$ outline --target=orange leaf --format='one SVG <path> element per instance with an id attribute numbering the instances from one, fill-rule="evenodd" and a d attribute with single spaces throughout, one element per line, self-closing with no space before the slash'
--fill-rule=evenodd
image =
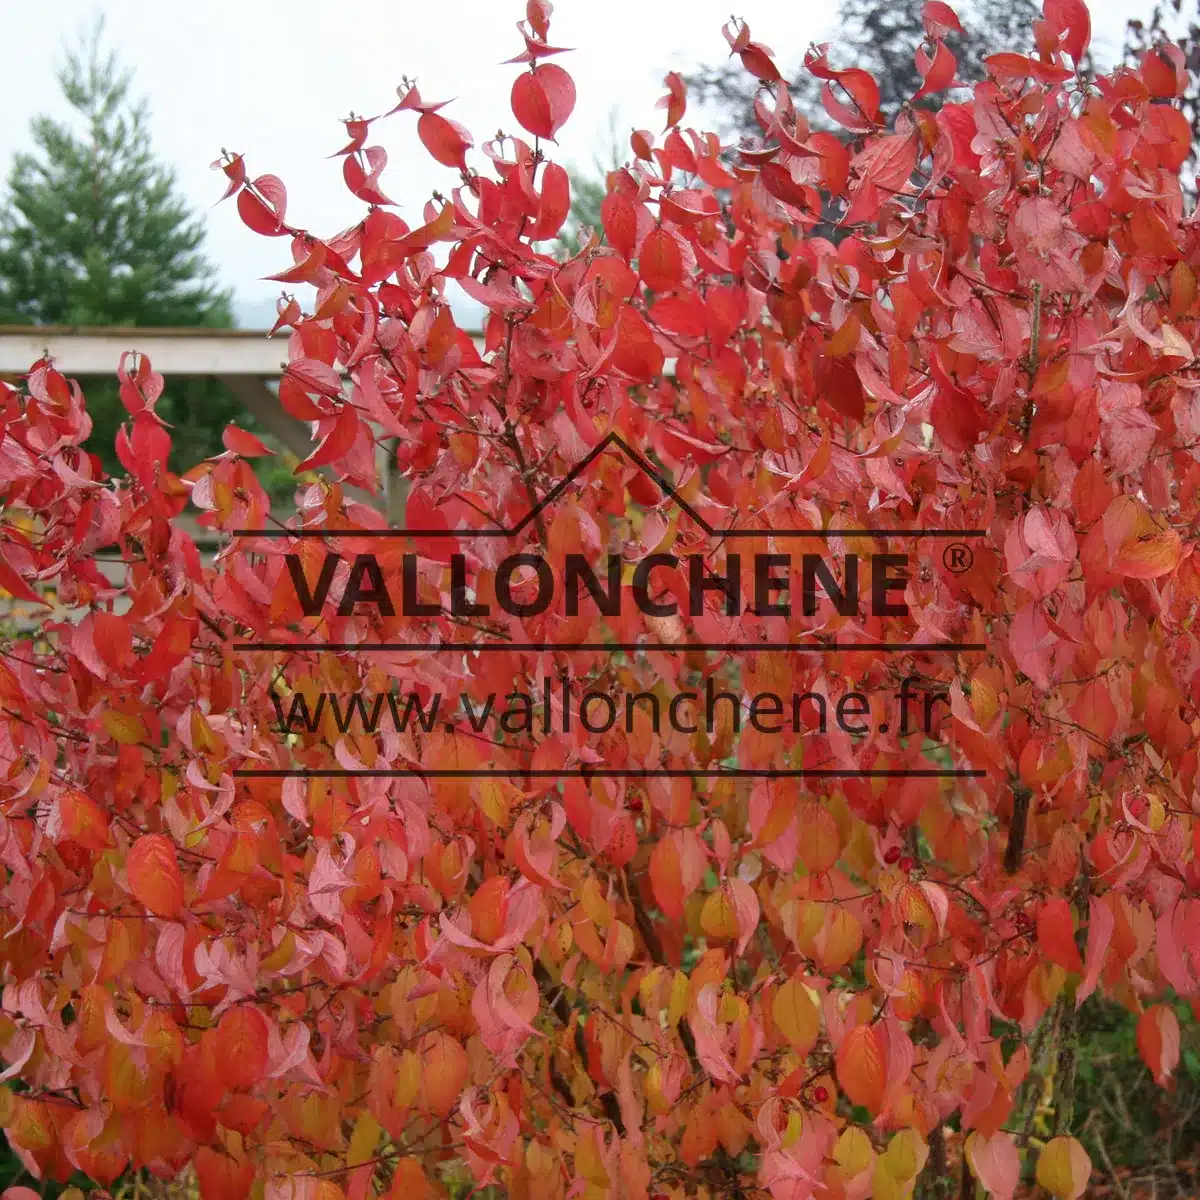
<path id="1" fill-rule="evenodd" d="M 457 1105 L 468 1075 L 468 1062 L 466 1052 L 457 1040 L 441 1032 L 432 1032 L 423 1038 L 421 1054 L 423 1069 L 421 1083 L 425 1105 L 430 1113 L 442 1119 L 447 1118 Z"/>
<path id="2" fill-rule="evenodd" d="M 64 831 L 70 839 L 89 849 L 102 851 L 110 842 L 108 820 L 100 807 L 83 792 L 77 789 L 68 789 L 59 798 L 59 808 Z"/>
<path id="3" fill-rule="evenodd" d="M 1138 1021 L 1136 1036 L 1139 1053 L 1159 1085 L 1165 1087 L 1180 1058 L 1180 1028 L 1175 1012 L 1167 1005 L 1157 1004 L 1144 1011 Z"/>
<path id="4" fill-rule="evenodd" d="M 152 912 L 161 917 L 172 918 L 180 913 L 184 900 L 184 886 L 177 859 L 174 843 L 163 834 L 148 834 L 139 838 L 130 849 L 126 863 L 126 873 L 130 888 L 136 899 Z"/>
<path id="5" fill-rule="evenodd" d="M 846 1034 L 838 1050 L 836 1060 L 838 1085 L 854 1104 L 865 1106 L 874 1116 L 880 1110 L 886 1086 L 886 1052 L 882 1035 L 875 1025 L 867 1023 L 856 1027 Z"/>
<path id="6" fill-rule="evenodd" d="M 254 1178 L 254 1170 L 252 1164 L 234 1157 L 226 1151 L 217 1151 L 202 1145 L 197 1151 L 194 1162 L 201 1200 L 244 1200 L 249 1194 Z"/>

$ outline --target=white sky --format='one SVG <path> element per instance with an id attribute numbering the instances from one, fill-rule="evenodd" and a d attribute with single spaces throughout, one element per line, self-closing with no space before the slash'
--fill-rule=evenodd
<path id="1" fill-rule="evenodd" d="M 327 158 L 346 142 L 340 119 L 353 112 L 370 116 L 393 106 L 401 76 L 417 77 L 425 100 L 457 99 L 443 112 L 471 129 L 478 147 L 498 130 L 519 131 L 509 107 L 509 91 L 520 66 L 499 64 L 524 48 L 514 23 L 524 16 L 524 0 L 94 0 L 0 0 L 5 56 L 5 97 L 0 129 L 0 171 L 29 139 L 29 119 L 40 111 L 60 115 L 66 110 L 53 72 L 63 45 L 98 11 L 106 16 L 108 42 L 135 72 L 135 89 L 149 100 L 155 150 L 175 166 L 183 191 L 209 224 L 208 251 L 241 301 L 260 305 L 278 295 L 281 285 L 260 278 L 291 265 L 286 239 L 262 239 L 243 226 L 231 201 L 214 208 L 225 177 L 207 168 L 223 147 L 242 152 L 252 174 L 276 173 L 288 188 L 288 220 L 327 236 L 357 221 L 365 208 L 344 189 L 340 159 Z M 586 166 L 607 150 L 612 110 L 622 139 L 633 125 L 662 131 L 663 112 L 654 108 L 665 72 L 728 56 L 720 28 L 733 11 L 749 20 L 754 38 L 771 46 L 784 71 L 798 66 L 809 41 L 836 40 L 834 0 L 558 0 L 551 22 L 551 43 L 578 49 L 554 59 L 572 73 L 579 93 L 575 112 L 559 136 L 558 162 Z M 458 173 L 433 163 L 417 142 L 415 113 L 399 113 L 374 127 L 369 142 L 386 145 L 390 158 L 381 184 L 412 225 L 433 188 L 448 192 Z M 1112 61 L 1131 7 L 1117 0 L 1092 3 L 1094 52 L 1101 62 Z M 476 149 L 468 156 L 481 170 L 486 161 Z"/>

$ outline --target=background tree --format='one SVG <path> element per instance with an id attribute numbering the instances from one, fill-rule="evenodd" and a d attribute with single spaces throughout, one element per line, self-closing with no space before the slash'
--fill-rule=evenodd
<path id="1" fill-rule="evenodd" d="M 131 94 L 132 75 L 103 44 L 103 22 L 97 21 L 67 54 L 58 78 L 73 117 L 61 121 L 42 114 L 32 122 L 33 150 L 15 155 L 0 212 L 0 322 L 14 324 L 232 327 L 231 295 L 219 287 L 214 266 L 203 256 L 204 228 L 178 193 L 173 170 L 154 156 L 149 133 L 147 105 Z M 159 412 L 175 428 L 175 466 L 221 451 L 220 432 L 229 420 L 247 420 L 238 402 L 216 380 L 172 380 Z M 118 468 L 112 447 L 117 428 L 128 416 L 111 382 L 89 384 L 89 403 L 94 429 L 87 448 L 100 455 L 109 470 Z"/>
<path id="2" fill-rule="evenodd" d="M 1151 10 L 1146 20 L 1130 19 L 1127 24 L 1124 57 L 1128 64 L 1135 65 L 1150 48 L 1162 48 L 1170 42 L 1169 56 L 1178 56 L 1177 65 L 1186 67 L 1188 81 L 1179 104 L 1192 130 L 1192 150 L 1183 168 L 1182 179 L 1185 190 L 1194 201 L 1196 195 L 1197 139 L 1200 135 L 1200 90 L 1197 86 L 1197 72 L 1200 68 L 1200 5 L 1194 0 L 1185 5 L 1183 0 L 1159 0 Z"/>
<path id="3" fill-rule="evenodd" d="M 880 3 L 876 0 L 842 0 L 838 12 L 838 32 L 833 57 L 844 64 L 864 68 L 875 78 L 881 92 L 881 115 L 890 122 L 902 104 L 919 90 L 922 81 L 914 60 L 914 50 L 926 39 L 922 16 L 925 0 L 899 0 L 893 3 Z M 1040 8 L 1030 0 L 976 0 L 970 5 L 958 6 L 964 33 L 951 32 L 944 40 L 958 62 L 957 79 L 972 83 L 983 77 L 982 58 L 1000 47 L 1011 49 L 1028 43 L 1030 24 L 1040 16 Z M 686 78 L 693 97 L 711 107 L 724 133 L 755 135 L 761 132 L 751 109 L 758 83 L 733 55 L 724 63 L 702 67 Z M 790 82 L 797 109 L 805 114 L 814 125 L 833 128 L 820 103 L 820 82 L 801 67 Z M 946 98 L 945 94 L 926 96 L 925 106 L 937 109 Z"/>

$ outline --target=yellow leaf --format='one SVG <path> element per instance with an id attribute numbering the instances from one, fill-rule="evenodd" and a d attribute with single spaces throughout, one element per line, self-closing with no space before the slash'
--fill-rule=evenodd
<path id="1" fill-rule="evenodd" d="M 673 1028 L 687 1012 L 690 995 L 689 978 L 681 971 L 677 971 L 673 977 L 668 1007 L 668 1024 Z"/>
<path id="2" fill-rule="evenodd" d="M 816 1043 L 820 1032 L 820 1010 L 815 992 L 810 989 L 796 976 L 782 984 L 775 994 L 772 1004 L 772 1017 L 777 1027 L 790 1044 L 801 1054 L 807 1054 Z"/>
<path id="3" fill-rule="evenodd" d="M 421 1061 L 415 1051 L 408 1049 L 401 1054 L 396 1073 L 393 1097 L 396 1108 L 407 1109 L 415 1102 L 421 1086 Z"/>
<path id="4" fill-rule="evenodd" d="M 350 1140 L 347 1156 L 347 1163 L 365 1162 L 373 1156 L 382 1131 L 379 1124 L 370 1112 L 364 1110 L 356 1124 Z"/>
<path id="5" fill-rule="evenodd" d="M 858 1126 L 848 1126 L 839 1137 L 834 1148 L 834 1160 L 842 1170 L 843 1179 L 851 1179 L 868 1169 L 874 1163 L 876 1155 L 867 1134 Z"/>
<path id="6" fill-rule="evenodd" d="M 101 723 L 110 737 L 119 744 L 132 745 L 145 741 L 148 735 L 144 724 L 139 717 L 110 709 L 102 714 Z"/>
<path id="7" fill-rule="evenodd" d="M 510 816 L 508 789 L 504 782 L 496 779 L 484 779 L 479 781 L 476 793 L 477 803 L 482 811 L 493 823 L 502 828 L 507 828 Z"/>
<path id="8" fill-rule="evenodd" d="M 912 1129 L 905 1129 L 898 1132 L 891 1140 L 883 1156 L 887 1163 L 887 1169 L 897 1180 L 907 1180 L 914 1179 L 923 1167 L 928 1156 L 927 1146 L 916 1131 Z"/>
<path id="9" fill-rule="evenodd" d="M 815 940 L 818 959 L 827 970 L 834 971 L 850 962 L 857 954 L 862 944 L 863 934 L 862 926 L 854 914 L 845 909 L 828 906 L 820 906 L 832 910 L 825 913 L 823 929 Z"/>
<path id="10" fill-rule="evenodd" d="M 701 928 L 706 936 L 715 939 L 735 939 L 738 935 L 737 915 L 731 899 L 723 887 L 709 894 L 704 903 L 700 916 Z"/>
<path id="11" fill-rule="evenodd" d="M 1036 1170 L 1037 1182 L 1059 1200 L 1074 1200 L 1084 1193 L 1091 1171 L 1091 1160 L 1080 1143 L 1074 1137 L 1056 1137 L 1045 1146 L 1040 1154 Z"/>
<path id="12" fill-rule="evenodd" d="M 615 918 L 615 911 L 610 901 L 605 897 L 595 876 L 589 876 L 584 882 L 580 895 L 580 903 L 585 914 L 599 930 L 605 930 Z"/>

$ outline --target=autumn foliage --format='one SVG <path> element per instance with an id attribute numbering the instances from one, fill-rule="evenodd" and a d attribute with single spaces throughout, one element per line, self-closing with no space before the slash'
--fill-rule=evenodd
<path id="1" fill-rule="evenodd" d="M 725 36 L 760 86 L 761 140 L 732 149 L 688 127 L 684 86 L 668 77 L 664 129 L 633 132 L 628 166 L 609 175 L 601 227 L 565 262 L 553 243 L 569 213 L 569 177 L 548 154 L 576 99 L 542 0 L 528 0 L 504 136 L 483 143 L 407 82 L 390 114 L 345 122 L 344 183 L 368 210 L 355 227 L 325 238 L 291 226 L 284 183 L 229 155 L 219 162 L 242 220 L 292 256 L 279 281 L 313 288 L 311 311 L 282 302 L 277 332 L 289 342 L 279 402 L 315 432 L 307 462 L 341 482 L 300 487 L 295 511 L 273 514 L 251 467 L 259 440 L 230 426 L 225 453 L 176 478 L 164 469 L 172 433 L 154 413 L 165 383 L 144 357 L 121 363 L 123 478 L 100 477 L 83 395 L 45 360 L 0 395 L 0 587 L 33 604 L 50 585 L 69 610 L 0 657 L 1 1073 L 0 1120 L 32 1176 L 62 1181 L 78 1168 L 104 1187 L 132 1168 L 169 1178 L 191 1164 L 204 1200 L 410 1200 L 493 1183 L 511 1197 L 903 1197 L 944 1165 L 949 1134 L 990 1196 L 1011 1197 L 1023 1169 L 1056 1197 L 1081 1195 L 1091 1164 L 1071 1132 L 1071 1020 L 1100 993 L 1136 1014 L 1140 1057 L 1165 1088 L 1180 1057 L 1174 998 L 1200 1000 L 1200 652 L 1194 527 L 1200 513 L 1199 230 L 1184 210 L 1178 173 L 1190 150 L 1181 55 L 1168 45 L 1101 79 L 1080 73 L 1090 29 L 1082 0 L 1048 0 L 1028 54 L 996 49 L 985 81 L 933 115 L 916 96 L 891 128 L 880 127 L 876 81 L 815 47 L 806 60 L 846 137 L 809 131 L 767 49 L 736 21 Z M 581 609 L 461 619 L 444 614 L 451 551 L 467 555 L 483 601 L 502 554 L 705 553 L 715 571 L 779 548 L 780 530 L 912 530 L 905 615 L 727 613 L 717 593 L 695 619 Z M 313 731 L 276 731 L 272 699 L 396 687 L 469 699 L 533 688 L 569 669 L 575 682 L 670 697 L 709 678 L 733 692 L 871 693 L 869 730 L 767 734 L 724 713 L 711 734 L 620 723 L 604 734 L 482 735 L 470 725 L 343 733 L 327 710 Z M 391 581 L 414 553 L 423 615 L 340 609 L 344 564 L 319 616 L 303 615 L 286 555 L 316 578 L 325 552 L 374 554 Z M 409 121 L 448 182 L 412 221 L 393 208 L 375 124 Z M 1056 1137 L 1031 1140 L 1016 1117 L 1048 1022 L 1060 1036 Z M 381 444 L 407 487 L 405 526 L 464 537 L 367 538 L 387 521 L 346 489 L 378 489 Z M 936 737 L 903 736 L 884 716 L 904 676 L 948 694 Z M 953 85 L 952 9 L 928 0 L 922 95 Z M 613 446 L 529 521 L 525 518 L 613 431 L 673 485 L 684 506 Z M 447 299 L 461 290 L 487 308 L 482 348 L 456 323 Z M 834 555 L 897 545 L 859 532 L 806 545 Z M 198 511 L 223 548 L 207 562 L 179 520 Z M 944 554 L 953 530 L 981 531 L 964 572 Z M 647 647 L 623 653 L 538 648 L 604 638 Z M 694 519 L 755 534 L 715 541 Z M 694 650 L 694 642 L 741 643 L 737 654 Z M 328 540 L 254 534 L 328 530 Z M 837 241 L 812 232 L 835 211 Z M 507 543 L 466 534 L 517 528 Z M 984 647 L 935 653 L 929 641 Z"/>

